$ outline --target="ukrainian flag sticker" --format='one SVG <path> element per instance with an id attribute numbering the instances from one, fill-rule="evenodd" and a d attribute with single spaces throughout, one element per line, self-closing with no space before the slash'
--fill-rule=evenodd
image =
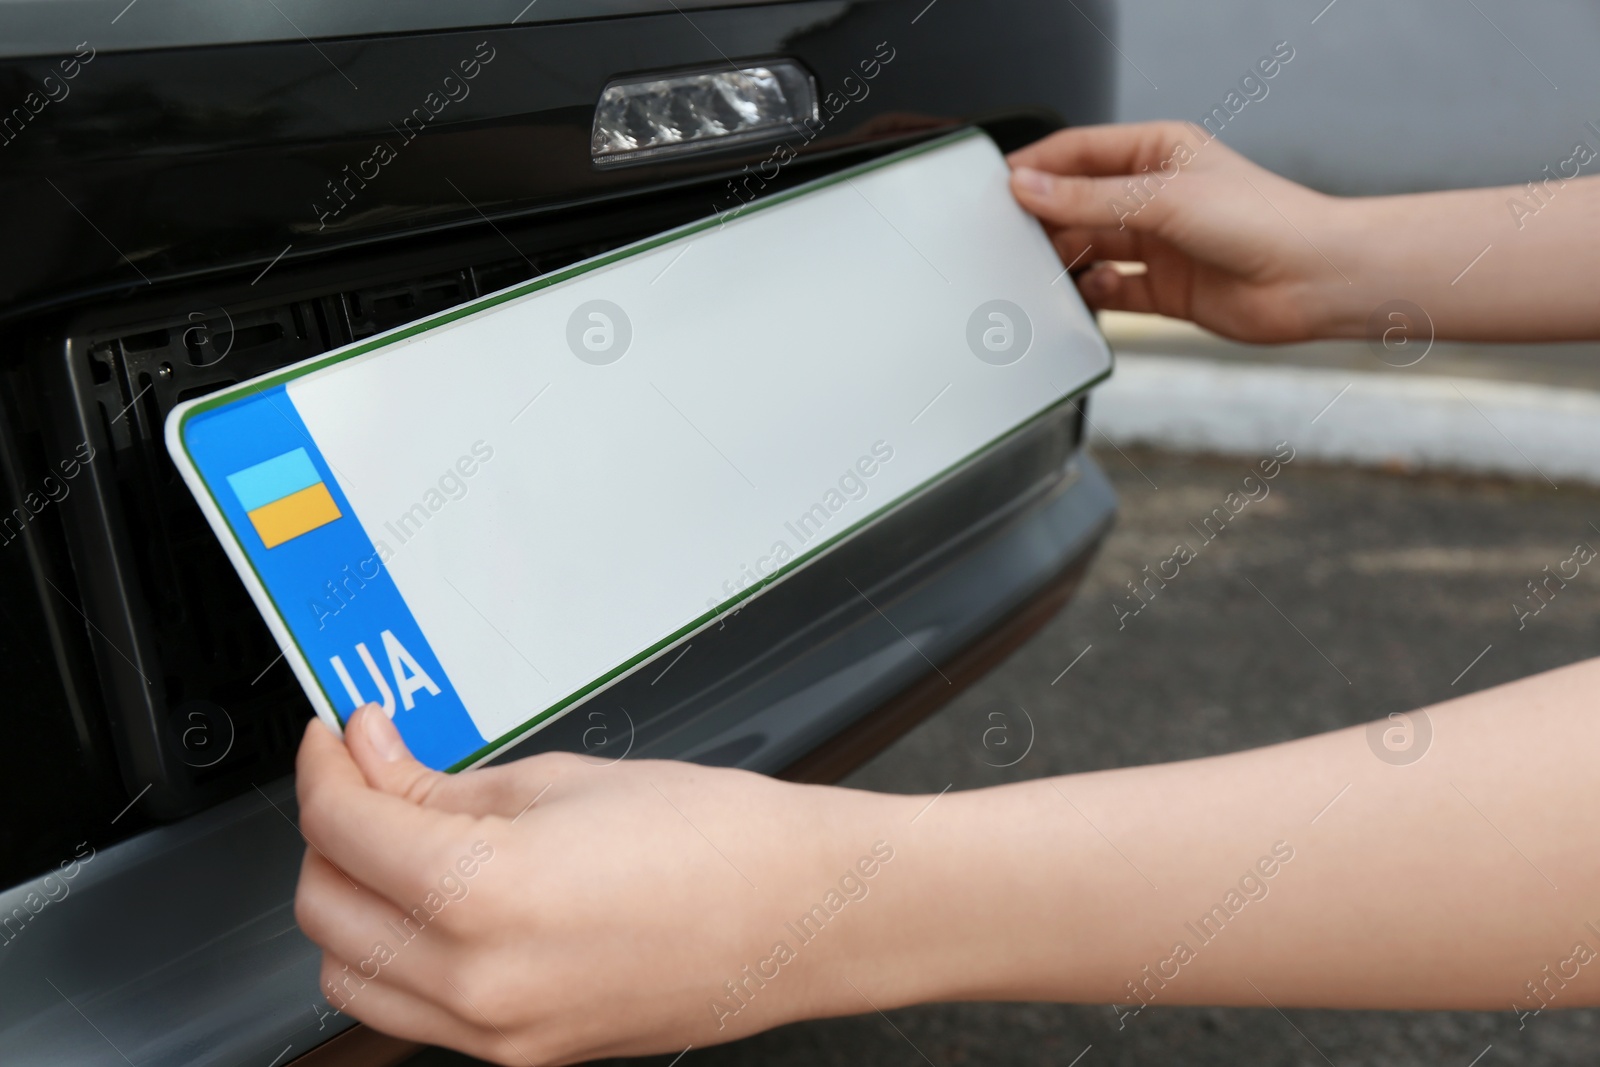
<path id="1" fill-rule="evenodd" d="M 298 448 L 226 476 L 227 480 L 266 548 L 271 549 L 340 518 L 341 512 L 305 449 Z"/>

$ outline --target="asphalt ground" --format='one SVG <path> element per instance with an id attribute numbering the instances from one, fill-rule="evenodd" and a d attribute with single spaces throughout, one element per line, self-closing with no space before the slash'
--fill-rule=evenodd
<path id="1" fill-rule="evenodd" d="M 1249 505 L 1122 629 L 1113 602 L 1132 607 L 1124 584 L 1171 555 L 1176 541 L 1200 542 L 1190 525 L 1215 508 L 1248 474 L 1249 461 L 1106 449 L 1098 455 L 1121 495 L 1121 517 L 1072 604 L 1009 660 L 851 777 L 846 785 L 881 791 L 922 792 L 1225 753 L 1361 723 L 1600 654 L 1600 571 L 1585 569 L 1520 630 L 1512 604 L 1527 595 L 1526 583 L 1569 558 L 1580 540 L 1600 548 L 1600 492 L 1571 487 L 1360 471 L 1292 462 L 1273 480 L 1270 496 Z M 826 1065 L 1208 1065 L 1591 1065 L 1600 1060 L 1600 1010 L 1548 1011 L 1520 1027 L 1513 1012 L 1412 1013 L 1151 1007 L 1121 1031 L 1109 1006 L 957 1003 L 786 1026 L 736 1043 L 687 1053 L 679 1067 Z M 471 1062 L 435 1051 L 414 1061 L 417 1067 Z M 1425 901 L 1394 900 L 1395 908 L 1426 907 Z M 671 1056 L 634 1063 L 665 1067 Z"/>

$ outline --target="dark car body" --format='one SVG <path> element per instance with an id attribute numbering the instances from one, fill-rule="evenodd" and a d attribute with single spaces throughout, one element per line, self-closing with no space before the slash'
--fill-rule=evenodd
<path id="1" fill-rule="evenodd" d="M 292 896 L 301 850 L 289 772 L 309 706 L 161 445 L 162 420 L 173 405 L 636 239 L 955 127 L 979 123 L 1006 149 L 1109 114 L 1109 4 L 957 0 L 695 3 L 388 4 L 61 3 L 21 0 L 0 10 L 0 471 L 0 690 L 9 730 L 0 753 L 0 1059 L 7 1063 L 261 1064 L 395 1052 L 322 1004 L 316 985 L 318 953 L 293 925 Z M 1083 447 L 1082 406 L 1072 400 L 710 630 L 667 673 L 637 673 L 612 691 L 616 712 L 578 710 L 499 758 L 564 747 L 596 758 L 673 757 L 823 782 L 847 773 L 1000 659 L 1062 606 L 1113 516 L 1114 497 Z M 814 129 L 716 150 L 600 168 L 590 160 L 590 127 L 601 88 L 616 77 L 765 58 L 794 58 L 814 77 L 823 110 Z M 821 285 L 796 299 L 795 315 L 827 313 Z M 440 89 L 444 78 L 476 66 L 468 94 Z M 780 171 L 762 166 L 784 139 L 797 157 Z M 380 168 L 371 161 L 383 142 L 398 148 Z"/>

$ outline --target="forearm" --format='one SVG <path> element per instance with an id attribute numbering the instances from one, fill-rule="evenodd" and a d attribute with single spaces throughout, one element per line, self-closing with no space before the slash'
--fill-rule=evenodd
<path id="1" fill-rule="evenodd" d="M 1600 856 L 1592 834 L 1600 804 L 1600 770 L 1593 759 L 1600 723 L 1589 709 L 1600 686 L 1600 660 L 1430 708 L 1432 743 L 1424 758 L 1402 766 L 1378 759 L 1361 727 L 1249 752 L 1176 764 L 1086 774 L 945 796 L 905 830 L 873 940 L 885 992 L 897 1003 L 931 999 L 1023 999 L 1113 1003 L 1132 1009 L 1144 1003 L 1410 1008 L 1538 1008 L 1527 982 L 1558 1007 L 1600 1003 L 1600 959 L 1574 963 L 1575 944 L 1600 954 Z"/>
<path id="2" fill-rule="evenodd" d="M 1557 183 L 1412 195 L 1334 200 L 1315 241 L 1337 270 L 1320 295 L 1323 337 L 1367 337 L 1373 311 L 1384 303 L 1402 298 L 1424 309 L 1438 337 L 1482 341 L 1549 341 L 1600 338 L 1600 303 L 1594 292 L 1600 269 L 1600 176 Z"/>

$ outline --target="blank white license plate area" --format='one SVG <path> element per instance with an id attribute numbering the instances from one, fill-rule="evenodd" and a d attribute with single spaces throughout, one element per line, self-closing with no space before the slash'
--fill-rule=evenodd
<path id="1" fill-rule="evenodd" d="M 552 707 L 681 637 L 764 579 L 815 557 L 817 551 L 1110 370 L 1109 352 L 1040 227 L 1011 198 L 1006 163 L 988 137 L 974 133 L 700 228 L 552 286 L 292 380 L 287 392 L 371 541 L 388 549 L 387 569 L 482 736 L 504 742 Z M 478 448 L 471 477 L 444 478 Z M 307 686 L 324 715 L 328 700 Z"/>

